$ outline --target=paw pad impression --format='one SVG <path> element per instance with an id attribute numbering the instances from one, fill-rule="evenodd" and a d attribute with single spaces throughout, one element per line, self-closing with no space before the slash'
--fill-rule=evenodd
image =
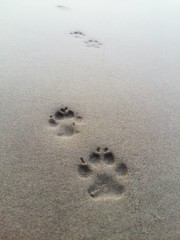
<path id="1" fill-rule="evenodd" d="M 89 41 L 85 41 L 86 46 L 89 47 L 99 48 L 99 47 L 103 44 L 97 40 L 91 39 L 87 40 Z"/>
<path id="2" fill-rule="evenodd" d="M 97 149 L 90 154 L 88 158 L 88 162 L 87 162 L 82 158 L 80 158 L 81 162 L 78 166 L 78 171 L 79 175 L 85 178 L 92 177 L 93 179 L 93 183 L 89 186 L 87 190 L 90 196 L 94 198 L 99 198 L 104 196 L 113 197 L 117 197 L 121 196 L 124 191 L 125 191 L 124 180 L 123 180 L 128 173 L 128 169 L 126 164 L 122 162 L 122 163 L 115 164 L 115 157 L 113 153 L 106 147 L 107 148 L 102 149 L 98 147 Z M 121 183 L 119 183 L 119 178 L 120 176 Z"/>
<path id="3" fill-rule="evenodd" d="M 75 123 L 83 118 L 67 107 L 61 107 L 60 109 L 56 111 L 53 115 L 50 115 L 48 122 L 51 127 L 56 127 L 58 130 L 57 135 L 60 136 L 71 136 L 75 134 L 75 133 L 79 133 L 77 123 Z"/>
<path id="4" fill-rule="evenodd" d="M 81 38 L 85 36 L 86 35 L 82 32 L 80 31 L 74 31 L 69 33 L 72 35 L 76 38 Z"/>

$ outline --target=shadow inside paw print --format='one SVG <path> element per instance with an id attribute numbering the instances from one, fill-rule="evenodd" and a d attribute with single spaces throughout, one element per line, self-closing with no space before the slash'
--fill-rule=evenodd
<path id="1" fill-rule="evenodd" d="M 74 31 L 69 33 L 72 35 L 76 38 L 81 38 L 85 36 L 86 35 L 82 32 L 80 31 Z"/>
<path id="2" fill-rule="evenodd" d="M 120 197 L 125 190 L 125 188 L 124 184 L 119 183 L 118 177 L 122 176 L 121 177 L 121 181 L 127 174 L 128 172 L 128 169 L 125 163 L 123 163 L 115 164 L 115 158 L 113 153 L 106 147 L 102 151 L 101 148 L 97 148 L 95 151 L 90 154 L 88 160 L 90 163 L 85 162 L 83 158 L 80 158 L 81 162 L 78 166 L 78 172 L 80 176 L 85 177 L 85 178 L 90 177 L 94 178 L 93 183 L 89 186 L 87 190 L 90 196 L 94 198 L 98 197 L 97 198 L 105 196 L 112 197 Z M 108 165 L 112 166 L 109 170 Z"/>
<path id="3" fill-rule="evenodd" d="M 71 110 L 67 107 L 63 107 L 58 110 L 52 115 L 50 115 L 48 122 L 49 123 L 51 127 L 56 127 L 57 129 L 57 135 L 60 136 L 71 136 L 77 133 L 79 133 L 78 127 L 76 122 L 82 119 L 82 117 L 77 114 L 73 111 Z"/>
<path id="4" fill-rule="evenodd" d="M 91 40 L 85 41 L 86 46 L 89 47 L 99 48 L 102 44 L 102 43 L 97 40 L 89 39 Z"/>

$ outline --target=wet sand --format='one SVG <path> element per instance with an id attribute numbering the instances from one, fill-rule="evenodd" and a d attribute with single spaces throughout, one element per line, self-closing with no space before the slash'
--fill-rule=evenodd
<path id="1" fill-rule="evenodd" d="M 180 32 L 179 28 L 180 14 L 180 3 L 176 1 L 152 1 L 148 3 L 143 1 L 55 1 L 45 0 L 26 2 L 20 0 L 0 2 L 0 26 L 1 30 L 0 45 L 0 91 L 1 123 L 0 196 L 0 240 L 41 240 L 77 239 L 90 240 L 94 239 L 131 240 L 176 240 L 180 238 L 179 216 L 180 196 L 180 125 L 179 121 L 180 117 Z"/>

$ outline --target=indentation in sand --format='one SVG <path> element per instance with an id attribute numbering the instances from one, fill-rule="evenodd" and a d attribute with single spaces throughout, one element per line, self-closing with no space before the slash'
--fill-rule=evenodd
<path id="1" fill-rule="evenodd" d="M 79 113 L 76 113 L 67 107 L 62 107 L 56 111 L 53 115 L 50 115 L 48 122 L 50 126 L 55 128 L 58 136 L 71 136 L 77 133 L 79 133 L 78 126 L 77 122 L 78 123 L 81 119 L 82 121 L 82 117 L 77 114 Z"/>
<path id="2" fill-rule="evenodd" d="M 56 7 L 61 9 L 64 10 L 69 10 L 69 7 L 62 5 L 57 5 Z"/>
<path id="3" fill-rule="evenodd" d="M 92 39 L 88 39 L 90 40 L 85 41 L 86 46 L 89 47 L 99 48 L 102 44 L 102 43 L 97 40 Z"/>
<path id="4" fill-rule="evenodd" d="M 87 47 L 96 48 L 101 48 L 99 47 L 103 44 L 99 41 L 94 39 L 90 39 L 85 41 L 84 42 Z M 76 38 L 82 39 L 85 35 L 82 31 L 74 31 L 69 33 Z"/>
<path id="5" fill-rule="evenodd" d="M 87 188 L 87 190 L 89 194 L 92 198 L 117 198 L 121 197 L 124 192 L 125 192 L 125 188 L 123 179 L 125 179 L 127 174 L 128 174 L 128 169 L 125 163 L 121 163 L 115 164 L 115 159 L 114 155 L 107 147 L 103 149 L 102 149 L 98 147 L 95 151 L 91 152 L 88 158 L 89 163 L 85 162 L 84 158 L 80 158 L 81 162 L 78 166 L 78 171 L 79 175 L 85 178 L 89 177 L 91 176 L 93 180 L 92 184 Z M 119 176 L 121 176 L 121 184 L 119 181 Z"/>
<path id="6" fill-rule="evenodd" d="M 74 31 L 69 33 L 76 38 L 81 38 L 85 36 L 85 34 L 83 32 L 79 31 Z"/>

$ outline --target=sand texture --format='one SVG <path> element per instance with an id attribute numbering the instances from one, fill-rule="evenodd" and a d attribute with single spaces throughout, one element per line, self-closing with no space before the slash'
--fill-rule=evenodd
<path id="1" fill-rule="evenodd" d="M 0 105 L 1 113 L 0 134 L 0 240 L 180 240 L 180 4 L 178 0 L 157 1 L 131 0 L 86 0 L 38 0 L 25 1 L 21 0 L 1 0 L 0 5 Z"/>

